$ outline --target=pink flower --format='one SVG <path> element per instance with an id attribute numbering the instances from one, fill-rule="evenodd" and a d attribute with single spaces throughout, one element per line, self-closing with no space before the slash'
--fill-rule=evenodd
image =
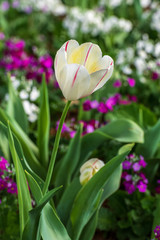
<path id="1" fill-rule="evenodd" d="M 132 167 L 135 172 L 139 171 L 141 167 L 139 163 L 137 162 L 135 162 L 132 166 Z"/>
<path id="2" fill-rule="evenodd" d="M 146 184 L 142 181 L 140 180 L 136 186 L 138 188 L 139 192 L 146 192 L 147 188 L 147 184 Z"/>
<path id="3" fill-rule="evenodd" d="M 136 82 L 135 83 L 135 79 L 131 78 L 128 78 L 127 80 L 130 87 L 134 87 Z"/>
<path id="4" fill-rule="evenodd" d="M 119 80 L 116 80 L 113 85 L 115 88 L 120 88 L 122 84 L 123 83 Z"/>
<path id="5" fill-rule="evenodd" d="M 108 111 L 107 107 L 106 107 L 105 103 L 101 102 L 100 102 L 97 110 L 102 113 L 107 113 Z"/>

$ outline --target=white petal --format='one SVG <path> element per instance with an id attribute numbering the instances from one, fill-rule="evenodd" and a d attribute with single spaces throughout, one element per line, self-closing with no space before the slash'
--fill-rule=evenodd
<path id="1" fill-rule="evenodd" d="M 72 52 L 67 61 L 68 61 L 69 64 L 75 63 L 77 64 L 84 65 L 87 69 L 89 72 L 89 67 L 99 60 L 102 56 L 102 53 L 98 45 L 89 42 L 81 45 Z"/>
<path id="2" fill-rule="evenodd" d="M 62 79 L 62 81 L 59 81 L 59 85 L 62 91 L 65 98 L 69 100 L 76 100 L 84 96 L 84 95 L 87 89 L 88 90 L 90 82 L 90 77 L 88 73 L 88 72 L 84 66 L 76 64 L 66 64 L 64 68 L 62 70 L 60 74 L 60 79 Z"/>
<path id="3" fill-rule="evenodd" d="M 108 81 L 111 76 L 113 72 L 113 61 L 112 61 L 109 66 L 108 68 L 100 70 L 91 74 L 90 77 L 91 77 L 90 86 L 86 94 L 86 95 L 90 95 L 93 91 L 94 92 L 100 88 Z"/>

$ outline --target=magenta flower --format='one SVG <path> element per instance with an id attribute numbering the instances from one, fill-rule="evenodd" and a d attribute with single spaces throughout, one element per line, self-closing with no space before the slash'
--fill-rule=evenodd
<path id="1" fill-rule="evenodd" d="M 105 103 L 101 102 L 100 102 L 97 110 L 102 113 L 107 113 L 108 111 L 108 110 Z"/>
<path id="2" fill-rule="evenodd" d="M 94 128 L 92 125 L 88 124 L 86 128 L 86 132 L 89 133 L 94 132 L 95 129 Z"/>
<path id="3" fill-rule="evenodd" d="M 132 96 L 130 95 L 129 94 L 128 99 L 129 101 L 133 102 L 137 102 L 137 96 L 133 95 Z"/>
<path id="4" fill-rule="evenodd" d="M 122 164 L 123 169 L 127 170 L 130 169 L 131 169 L 132 163 L 131 162 L 126 160 L 126 162 L 125 160 Z"/>
<path id="5" fill-rule="evenodd" d="M 138 164 L 144 168 L 148 165 L 147 164 L 144 159 L 145 158 L 141 158 L 138 163 L 140 163 Z"/>
<path id="6" fill-rule="evenodd" d="M 0 157 L 0 170 L 5 171 L 7 171 L 7 168 L 9 165 L 8 161 L 3 157 Z"/>
<path id="7" fill-rule="evenodd" d="M 3 189 L 7 188 L 7 181 L 6 183 L 5 179 L 0 178 L 0 190 L 5 190 Z"/>
<path id="8" fill-rule="evenodd" d="M 132 78 L 128 78 L 127 81 L 130 87 L 134 87 L 136 83 L 135 81 L 136 80 Z"/>
<path id="9" fill-rule="evenodd" d="M 153 72 L 152 75 L 152 80 L 157 80 L 159 78 L 159 74 L 157 72 Z"/>
<path id="10" fill-rule="evenodd" d="M 127 181 L 123 183 L 125 187 L 125 190 L 129 193 L 127 194 L 132 194 L 136 189 L 133 183 L 131 182 L 133 181 L 127 182 Z"/>
<path id="11" fill-rule="evenodd" d="M 4 40 L 5 38 L 5 34 L 2 32 L 0 32 L 0 40 Z"/>
<path id="12" fill-rule="evenodd" d="M 90 100 L 86 100 L 83 104 L 83 109 L 84 111 L 88 111 L 91 110 L 91 101 Z"/>
<path id="13" fill-rule="evenodd" d="M 51 68 L 53 64 L 53 60 L 51 56 L 49 55 L 44 55 L 46 56 L 41 56 L 39 59 L 40 64 L 44 67 L 47 68 Z"/>
<path id="14" fill-rule="evenodd" d="M 15 194 L 19 193 L 17 191 L 17 186 L 15 182 L 11 182 L 13 183 L 9 184 L 7 191 L 9 193 L 14 194 L 17 193 Z"/>
<path id="15" fill-rule="evenodd" d="M 147 184 L 146 184 L 142 181 L 140 180 L 136 186 L 138 188 L 139 192 L 146 192 L 147 188 Z"/>
<path id="16" fill-rule="evenodd" d="M 92 109 L 97 109 L 97 108 L 99 104 L 97 100 L 94 100 L 90 102 L 90 105 Z"/>
<path id="17" fill-rule="evenodd" d="M 119 80 L 116 80 L 113 84 L 114 87 L 116 88 L 120 88 L 122 86 L 122 82 L 118 79 Z"/>
<path id="18" fill-rule="evenodd" d="M 141 165 L 137 162 L 135 162 L 132 166 L 133 170 L 136 172 L 140 170 L 141 169 Z"/>
<path id="19" fill-rule="evenodd" d="M 109 98 L 108 98 L 105 104 L 106 104 L 107 109 L 111 111 L 113 111 L 113 105 L 114 107 L 117 103 L 117 99 L 113 96 Z"/>
<path id="20" fill-rule="evenodd" d="M 1 8 L 3 12 L 4 10 L 4 12 L 8 10 L 10 7 L 9 2 L 7 1 L 3 1 L 1 4 Z"/>
<path id="21" fill-rule="evenodd" d="M 131 181 L 132 179 L 132 175 L 131 174 L 127 174 L 125 177 L 126 182 L 127 181 Z"/>
<path id="22" fill-rule="evenodd" d="M 155 237 L 156 239 L 160 239 L 160 226 L 156 226 L 156 228 L 154 230 Z"/>

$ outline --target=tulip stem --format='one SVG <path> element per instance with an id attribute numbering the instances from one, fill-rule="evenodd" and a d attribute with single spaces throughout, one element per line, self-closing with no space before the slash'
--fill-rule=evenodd
<path id="1" fill-rule="evenodd" d="M 45 194 L 48 190 L 52 176 L 54 165 L 58 149 L 61 135 L 61 132 L 63 125 L 64 122 L 70 105 L 71 101 L 67 101 L 67 102 L 63 111 L 59 124 L 58 129 L 57 131 L 55 140 L 54 145 L 52 152 L 51 159 L 49 165 L 47 174 L 43 189 L 43 193 L 45 196 Z"/>

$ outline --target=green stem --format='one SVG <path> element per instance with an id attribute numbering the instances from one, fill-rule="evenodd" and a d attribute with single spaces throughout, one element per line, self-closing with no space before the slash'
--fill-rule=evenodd
<path id="1" fill-rule="evenodd" d="M 55 140 L 53 149 L 50 162 L 48 169 L 47 175 L 44 185 L 43 192 L 44 196 L 47 191 L 50 184 L 51 179 L 52 177 L 53 169 L 57 153 L 59 145 L 61 133 L 62 127 L 66 117 L 71 101 L 68 101 L 66 104 L 61 117 L 58 128 Z"/>

